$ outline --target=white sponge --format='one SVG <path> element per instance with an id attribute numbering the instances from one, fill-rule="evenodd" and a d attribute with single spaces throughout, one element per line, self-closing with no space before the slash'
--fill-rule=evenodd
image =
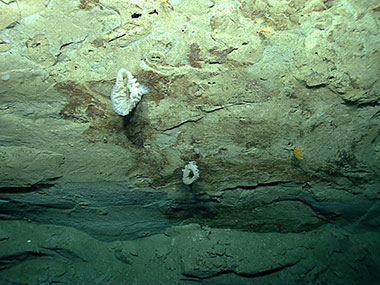
<path id="1" fill-rule="evenodd" d="M 182 179 L 184 184 L 189 185 L 196 181 L 199 177 L 199 171 L 197 166 L 195 162 L 194 161 L 190 161 L 185 167 L 186 168 L 182 169 L 183 173 L 183 177 Z"/>
<path id="2" fill-rule="evenodd" d="M 137 82 L 137 81 L 129 71 L 122 67 L 118 72 L 115 84 L 111 92 L 111 99 L 113 107 L 116 113 L 122 116 L 128 115 L 136 106 L 141 99 L 142 95 L 146 94 L 149 91 L 147 87 Z"/>

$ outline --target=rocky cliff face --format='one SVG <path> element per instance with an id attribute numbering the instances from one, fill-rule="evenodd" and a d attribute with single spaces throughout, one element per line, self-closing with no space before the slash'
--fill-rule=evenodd
<path id="1" fill-rule="evenodd" d="M 275 267 L 272 262 L 260 269 L 254 266 L 244 271 L 235 263 L 212 267 L 208 259 L 220 254 L 215 252 L 196 265 L 188 260 L 184 269 L 175 267 L 173 278 L 222 280 L 238 276 L 247 281 L 259 277 L 267 281 L 280 280 L 293 270 L 304 275 L 303 280 L 330 280 L 334 270 L 361 280 L 372 280 L 380 249 L 376 248 L 369 254 L 367 250 L 379 234 L 367 235 L 379 228 L 380 162 L 380 12 L 373 1 L 237 1 L 126 1 L 19 1 L 1 1 L 0 40 L 0 157 L 1 217 L 6 220 L 25 219 L 31 224 L 7 221 L 0 239 L 4 247 L 21 238 L 16 229 L 42 227 L 38 223 L 53 224 L 52 235 L 61 228 L 69 230 L 76 228 L 89 234 L 99 246 L 156 235 L 171 231 L 196 237 L 202 229 L 179 225 L 196 224 L 222 236 L 225 228 L 232 229 L 231 239 L 237 238 L 243 229 L 245 239 L 254 241 L 262 234 L 278 237 L 286 233 L 284 244 L 317 233 L 336 241 L 350 238 L 349 246 L 336 250 L 348 255 L 360 253 L 367 275 L 354 273 L 338 267 L 339 261 L 334 259 L 334 266 L 320 267 L 310 259 L 311 264 L 295 268 L 302 258 L 288 260 Z M 119 68 L 126 68 L 150 90 L 128 117 L 121 117 L 114 112 L 109 96 Z M 17 272 L 31 256 L 58 256 L 61 244 L 50 245 L 51 252 L 41 252 L 46 245 L 41 236 L 36 249 L 3 253 L 2 279 L 12 282 L 37 282 L 33 274 L 25 279 L 17 279 Z M 190 187 L 182 183 L 182 170 L 189 161 L 196 161 L 201 177 Z M 131 257 L 120 258 L 120 245 L 114 255 L 126 266 L 134 264 L 133 270 L 141 270 Z M 359 234 L 367 238 L 360 249 L 354 247 Z M 73 248 L 65 248 L 71 257 L 82 255 Z M 60 281 L 70 280 L 74 273 L 67 273 Z M 307 254 L 320 254 L 320 248 L 316 247 Z M 167 249 L 173 261 L 179 256 Z M 73 231 L 72 235 L 78 238 L 83 234 Z M 236 259 L 240 254 L 231 248 Z M 141 242 L 154 242 L 145 238 Z M 80 263 L 87 259 L 75 259 Z"/>

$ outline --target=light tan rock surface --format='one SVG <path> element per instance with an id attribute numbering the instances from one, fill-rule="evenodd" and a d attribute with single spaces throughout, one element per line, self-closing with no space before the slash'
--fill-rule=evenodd
<path id="1" fill-rule="evenodd" d="M 328 224 L 343 228 L 354 224 L 364 231 L 379 228 L 380 168 L 380 13 L 374 1 L 325 1 L 203 0 L 185 1 L 60 0 L 40 1 L 5 0 L 0 2 L 0 175 L 2 218 L 19 219 L 76 227 L 99 239 L 109 241 L 132 239 L 163 232 L 168 227 L 194 222 L 206 226 L 263 232 L 298 232 L 319 230 Z M 150 89 L 129 117 L 121 117 L 114 112 L 109 97 L 119 68 L 125 68 Z M 201 177 L 190 187 L 182 184 L 182 169 L 190 161 L 196 161 Z M 206 273 L 198 275 L 189 266 L 185 274 L 199 278 L 211 278 Z M 292 150 L 293 146 L 304 150 L 303 160 L 296 158 Z"/>
<path id="2" fill-rule="evenodd" d="M 6 135 L 3 145 L 23 145 L 57 152 L 65 157 L 63 181 L 127 181 L 155 187 L 177 187 L 181 185 L 181 168 L 190 160 L 197 160 L 202 176 L 198 184 L 205 192 L 240 185 L 248 186 L 276 181 L 336 180 L 336 176 L 348 183 L 352 179 L 370 180 L 378 178 L 379 168 L 378 109 L 380 83 L 378 14 L 364 5 L 352 3 L 329 5 L 322 1 L 302 2 L 294 1 L 292 5 L 270 5 L 264 1 L 214 2 L 202 0 L 190 6 L 180 2 L 172 9 L 166 1 L 151 2 L 85 1 L 79 2 L 52 1 L 43 5 L 18 5 L 23 17 L 1 32 L 2 42 L 12 48 L 1 53 L 2 134 Z M 122 67 L 128 69 L 151 90 L 128 121 L 112 112 L 109 96 L 117 71 Z M 291 146 L 302 146 L 306 153 L 304 161 L 295 161 L 290 150 Z M 74 173 L 88 157 L 80 177 Z M 267 26 L 272 33 L 256 33 Z M 17 5 L 11 1 L 7 6 Z"/>

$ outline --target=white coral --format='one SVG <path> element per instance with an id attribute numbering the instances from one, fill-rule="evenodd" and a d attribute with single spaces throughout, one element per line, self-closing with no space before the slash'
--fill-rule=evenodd
<path id="1" fill-rule="evenodd" d="M 183 177 L 182 179 L 184 184 L 189 185 L 196 181 L 199 177 L 199 171 L 197 166 L 195 162 L 194 161 L 190 161 L 185 167 L 186 168 L 182 169 L 183 173 Z"/>
<path id="2" fill-rule="evenodd" d="M 111 99 L 113 107 L 116 113 L 122 116 L 128 115 L 136 106 L 141 99 L 142 95 L 148 93 L 148 89 L 144 85 L 140 85 L 130 72 L 124 68 L 121 68 L 117 75 L 116 82 L 111 92 Z"/>

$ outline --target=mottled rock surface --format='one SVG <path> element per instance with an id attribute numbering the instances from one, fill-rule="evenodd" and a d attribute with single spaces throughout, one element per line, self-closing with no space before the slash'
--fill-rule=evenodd
<path id="1" fill-rule="evenodd" d="M 179 227 L 174 227 L 163 233 L 140 240 L 105 243 L 97 240 L 77 230 L 49 225 L 37 225 L 19 221 L 4 221 L 0 233 L 0 270 L 0 277 L 5 285 L 17 280 L 22 284 L 64 283 L 79 284 L 192 284 L 196 283 L 209 284 L 270 284 L 277 283 L 281 280 L 294 283 L 329 283 L 338 278 L 341 283 L 354 284 L 360 283 L 373 284 L 374 278 L 380 278 L 378 268 L 374 266 L 374 261 L 378 260 L 379 246 L 378 237 L 370 233 L 353 233 L 331 226 L 319 230 L 298 234 L 252 233 L 231 231 L 201 227 L 195 224 Z M 367 244 L 358 246 L 364 239 Z"/>
<path id="2" fill-rule="evenodd" d="M 100 284 L 156 280 L 182 282 L 284 282 L 327 282 L 331 280 L 370 282 L 379 278 L 374 269 L 380 267 L 379 248 L 374 241 L 378 239 L 380 222 L 380 12 L 376 1 L 331 0 L 289 1 L 240 0 L 228 1 L 195 0 L 127 1 L 104 0 L 52 1 L 3 0 L 0 4 L 0 211 L 1 248 L 1 282 L 34 284 L 80 280 Z M 125 68 L 150 89 L 129 117 L 121 117 L 114 112 L 109 96 L 119 68 Z M 182 183 L 182 169 L 191 160 L 199 166 L 200 178 L 190 187 Z M 152 269 L 156 263 L 164 266 L 141 280 L 143 264 L 149 260 Z M 48 259 L 57 263 L 44 275 L 35 274 Z M 115 271 L 95 274 L 105 259 Z M 59 269 L 58 264 L 67 261 L 75 264 L 69 269 Z M 94 271 L 77 277 L 85 265 Z M 33 237 L 25 238 L 28 231 L 34 232 Z M 261 238 L 265 244 L 262 249 L 258 244 Z M 129 248 L 139 247 L 145 254 Z M 173 232 L 181 238 L 174 242 Z M 198 235 L 206 242 L 198 244 Z M 270 241 L 275 238 L 283 247 Z M 159 260 L 169 259 L 165 266 Z M 206 238 L 211 233 L 219 238 Z M 71 237 L 77 245 L 68 242 Z M 27 272 L 21 278 L 18 272 Z M 30 222 L 10 221 L 22 219 Z"/>

